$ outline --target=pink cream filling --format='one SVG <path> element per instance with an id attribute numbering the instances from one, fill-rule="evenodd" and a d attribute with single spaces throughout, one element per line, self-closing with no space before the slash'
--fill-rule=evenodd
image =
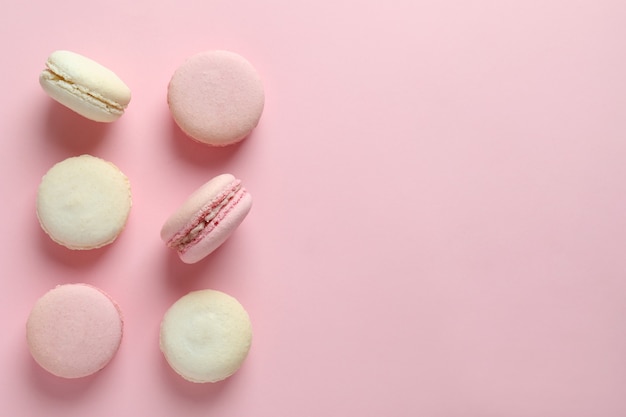
<path id="1" fill-rule="evenodd" d="M 232 209 L 247 193 L 245 189 L 241 187 L 241 180 L 235 180 L 228 188 L 214 199 L 207 205 L 203 207 L 189 224 L 179 232 L 168 242 L 168 246 L 177 250 L 182 253 L 207 236 L 211 231 L 215 229 L 218 225 L 228 214 Z"/>

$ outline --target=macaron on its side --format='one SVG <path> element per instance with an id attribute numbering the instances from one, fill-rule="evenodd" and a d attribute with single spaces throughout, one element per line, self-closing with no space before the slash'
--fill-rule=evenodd
<path id="1" fill-rule="evenodd" d="M 252 343 L 252 327 L 248 314 L 241 304 L 233 297 L 220 291 L 206 289 L 191 292 L 177 300 L 165 313 L 160 327 L 160 348 L 167 362 L 175 372 L 188 381 L 196 383 L 218 382 L 231 376 L 241 367 L 247 356 Z"/>
<path id="2" fill-rule="evenodd" d="M 198 262 L 214 251 L 223 244 L 243 221 L 250 211 L 252 204 L 252 197 L 245 189 L 239 191 L 231 201 L 220 212 L 218 216 L 204 228 L 194 240 L 182 248 L 178 250 L 179 257 L 184 263 L 191 264 Z"/>
<path id="3" fill-rule="evenodd" d="M 198 142 L 214 146 L 224 146 L 236 143 L 247 137 L 258 124 L 264 108 L 265 95 L 263 85 L 259 74 L 249 61 L 234 52 L 219 50 L 215 50 L 197 54 L 187 59 L 174 73 L 168 85 L 168 104 L 174 120 L 185 134 Z"/>
<path id="4" fill-rule="evenodd" d="M 123 320 L 120 308 L 111 297 L 96 287 L 86 284 L 63 284 L 49 291 L 36 301 L 29 315 L 26 325 L 26 337 L 30 353 L 36 362 L 43 368 L 54 375 L 64 378 L 79 378 L 91 375 L 104 368 L 116 354 L 121 343 L 123 332 Z"/>
<path id="5" fill-rule="evenodd" d="M 114 242 L 126 225 L 132 203 L 129 179 L 112 163 L 90 155 L 83 155 L 68 158 L 54 165 L 43 177 L 38 189 L 36 204 L 36 213 L 42 228 L 53 241 L 70 249 L 79 250 L 95 249 Z"/>
<path id="6" fill-rule="evenodd" d="M 194 192 L 165 222 L 161 230 L 161 238 L 168 246 L 176 251 L 183 262 L 188 263 L 198 262 L 219 247 L 234 231 L 242 222 L 249 212 L 252 205 L 252 198 L 249 192 L 241 186 L 241 181 L 230 174 L 222 174 L 210 180 Z"/>
<path id="7" fill-rule="evenodd" d="M 70 51 L 60 50 L 52 53 L 47 59 L 46 68 L 40 74 L 39 81 L 42 88 L 51 98 L 86 118 L 99 122 L 113 122 L 122 116 L 131 99 L 131 92 L 129 88 L 113 71 L 90 59 L 79 54 Z"/>

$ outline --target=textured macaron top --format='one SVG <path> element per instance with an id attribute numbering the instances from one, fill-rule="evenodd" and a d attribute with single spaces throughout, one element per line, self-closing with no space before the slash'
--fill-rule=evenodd
<path id="1" fill-rule="evenodd" d="M 188 136 L 202 143 L 217 146 L 223 146 L 238 142 L 248 135 L 257 125 L 263 112 L 265 96 L 261 78 L 250 62 L 235 52 L 217 50 L 197 54 L 189 58 L 174 72 L 168 87 L 168 103 L 173 117 L 177 124 Z"/>
<path id="2" fill-rule="evenodd" d="M 247 190 L 241 185 L 241 181 L 230 174 L 222 174 L 215 177 L 193 192 L 190 196 L 166 221 L 161 230 L 161 238 L 170 247 L 177 250 L 182 260 L 188 263 L 194 263 L 207 255 L 221 244 L 243 220 L 251 208 L 252 200 Z"/>
<path id="3" fill-rule="evenodd" d="M 95 121 L 108 122 L 115 120 L 123 114 L 131 99 L 131 92 L 128 86 L 111 70 L 91 59 L 71 51 L 61 50 L 52 53 L 47 59 L 46 68 L 41 73 L 39 79 L 41 86 L 52 98 L 84 116 Z"/>
<path id="4" fill-rule="evenodd" d="M 90 155 L 82 155 L 68 158 L 54 165 L 43 177 L 38 189 L 36 208 L 38 218 L 43 229 L 54 241 L 71 249 L 93 249 L 112 243 L 123 229 L 126 223 L 132 203 L 129 179 L 112 163 Z"/>
<path id="5" fill-rule="evenodd" d="M 49 291 L 36 301 L 28 317 L 26 327 L 29 350 L 37 363 L 52 374 L 66 378 L 77 378 L 91 375 L 106 366 L 116 353 L 121 343 L 123 331 L 123 320 L 118 306 L 108 295 L 95 287 L 85 284 L 63 284 Z"/>
<path id="6" fill-rule="evenodd" d="M 233 297 L 220 291 L 206 289 L 191 292 L 182 297 L 169 308 L 162 320 L 160 334 L 160 347 L 168 363 L 182 377 L 192 382 L 200 383 L 220 381 L 230 376 L 238 370 L 246 358 L 250 348 L 252 339 L 252 328 L 248 314 L 241 304 Z"/>

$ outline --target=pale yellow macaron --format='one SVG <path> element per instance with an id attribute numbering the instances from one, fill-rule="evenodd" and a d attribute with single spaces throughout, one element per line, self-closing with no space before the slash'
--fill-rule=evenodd
<path id="1" fill-rule="evenodd" d="M 42 227 L 52 240 L 68 248 L 81 250 L 98 248 L 112 243 L 124 228 L 128 218 L 132 202 L 129 180 L 116 165 L 110 162 L 90 155 L 82 155 L 68 158 L 56 164 L 44 175 L 38 188 L 36 207 L 37 216 Z"/>
<path id="2" fill-rule="evenodd" d="M 53 52 L 48 58 L 45 69 L 40 74 L 39 81 L 42 88 L 53 99 L 86 118 L 99 122 L 112 122 L 122 116 L 131 99 L 131 92 L 128 86 L 112 71 L 94 60 L 74 52 L 63 50 Z"/>
<path id="3" fill-rule="evenodd" d="M 186 380 L 197 383 L 217 382 L 229 377 L 240 368 L 247 356 L 251 345 L 252 331 L 249 316 L 241 304 L 234 297 L 219 291 L 206 289 L 191 292 L 176 301 L 165 314 L 161 324 L 160 337 L 161 350 L 172 369 Z"/>

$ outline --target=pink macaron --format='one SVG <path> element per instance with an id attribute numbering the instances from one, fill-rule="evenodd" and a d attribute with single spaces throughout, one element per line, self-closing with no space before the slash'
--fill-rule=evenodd
<path id="1" fill-rule="evenodd" d="M 196 141 L 213 146 L 224 146 L 238 142 L 247 136 L 257 126 L 264 107 L 264 89 L 259 74 L 249 61 L 234 52 L 219 50 L 198 53 L 187 59 L 174 73 L 169 83 L 167 97 L 169 108 L 174 119 L 183 132 Z"/>
<path id="2" fill-rule="evenodd" d="M 63 284 L 49 291 L 36 301 L 29 315 L 26 326 L 28 347 L 34 360 L 43 368 L 54 375 L 64 378 L 77 378 L 89 376 L 104 368 L 115 355 L 121 343 L 123 330 L 123 321 L 119 307 L 107 294 L 95 287 L 85 284 Z"/>
<path id="3" fill-rule="evenodd" d="M 249 192 L 242 186 L 241 181 L 230 174 L 223 174 L 213 178 L 198 189 L 165 221 L 161 231 L 161 238 L 168 246 L 176 251 L 183 262 L 190 264 L 198 262 L 216 249 L 227 240 L 248 214 L 252 205 L 252 198 Z"/>

